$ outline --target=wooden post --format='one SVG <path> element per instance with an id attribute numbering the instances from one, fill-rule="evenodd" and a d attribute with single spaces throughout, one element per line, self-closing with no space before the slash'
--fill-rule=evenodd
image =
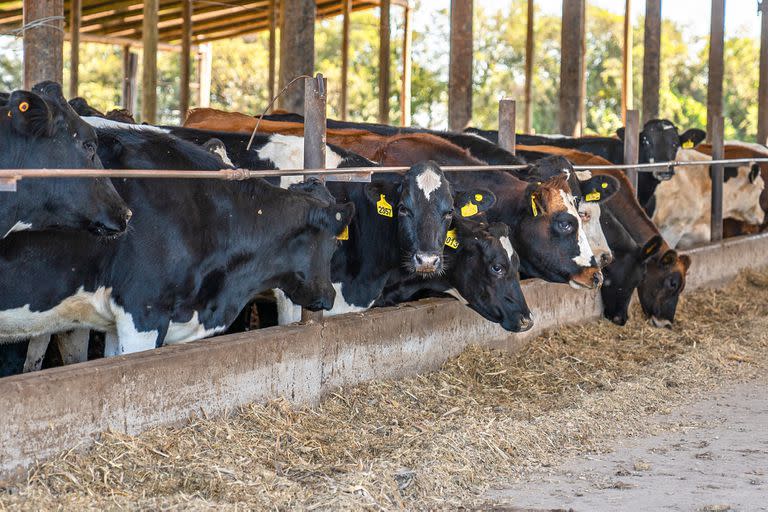
<path id="1" fill-rule="evenodd" d="M 707 138 L 711 143 L 713 130 L 713 117 L 722 116 L 723 108 L 723 87 L 724 65 L 724 8 L 725 0 L 711 0 L 711 20 L 707 100 Z"/>
<path id="2" fill-rule="evenodd" d="M 761 36 L 760 59 L 759 83 L 758 98 L 758 119 L 757 142 L 764 145 L 768 142 L 768 0 L 762 0 L 761 5 Z"/>
<path id="3" fill-rule="evenodd" d="M 379 34 L 380 38 L 379 55 L 379 99 L 378 122 L 384 124 L 389 124 L 389 104 L 390 82 L 390 0 L 380 0 L 380 21 Z"/>
<path id="4" fill-rule="evenodd" d="M 326 116 L 327 84 L 322 74 L 318 73 L 314 79 L 304 79 L 305 98 L 304 115 L 304 151 L 303 164 L 305 169 L 324 169 L 326 164 L 325 160 L 326 150 Z M 301 319 L 303 323 L 313 321 L 321 321 L 323 317 L 323 311 L 313 312 L 302 307 Z"/>
<path id="5" fill-rule="evenodd" d="M 585 4 L 584 0 L 563 0 L 563 6 L 561 38 L 561 56 L 560 79 L 559 108 L 559 129 L 561 134 L 569 136 L 577 135 L 580 122 L 580 107 L 583 102 L 582 90 L 583 76 L 583 65 L 582 42 L 584 35 L 584 26 L 582 22 L 584 18 Z M 564 20 L 579 20 L 579 23 L 566 22 Z"/>
<path id="6" fill-rule="evenodd" d="M 73 98 L 78 96 L 79 73 L 79 48 L 80 38 L 81 16 L 81 0 L 71 0 L 70 7 L 70 74 L 69 97 Z"/>
<path id="7" fill-rule="evenodd" d="M 152 124 L 156 121 L 157 96 L 156 92 L 157 80 L 157 55 L 158 33 L 158 0 L 144 0 L 142 31 L 143 48 L 142 53 L 142 110 L 141 121 Z"/>
<path id="8" fill-rule="evenodd" d="M 280 57 L 279 90 L 283 89 L 291 80 L 302 75 L 311 75 L 314 67 L 314 42 L 316 7 L 316 0 L 281 0 L 280 33 Z M 286 91 L 278 100 L 281 108 L 290 112 L 301 113 L 304 106 L 304 88 L 298 84 Z"/>
<path id="9" fill-rule="evenodd" d="M 721 163 L 711 166 L 710 174 L 712 182 L 711 199 L 711 241 L 716 242 L 722 240 L 723 236 L 723 197 L 724 167 Z M 712 125 L 708 130 L 712 147 L 712 160 L 720 160 L 724 158 L 724 127 L 723 116 L 719 115 L 711 118 Z"/>
<path id="10" fill-rule="evenodd" d="M 524 125 L 523 129 L 524 133 L 531 133 L 532 127 L 533 108 L 532 101 L 532 89 L 534 54 L 534 0 L 527 0 L 527 25 L 526 38 L 525 61 L 524 110 Z"/>
<path id="11" fill-rule="evenodd" d="M 643 124 L 659 117 L 660 61 L 661 13 L 661 0 L 646 0 L 646 9 L 644 27 L 643 85 L 642 92 L 642 116 Z"/>
<path id="12" fill-rule="evenodd" d="M 126 45 L 123 48 L 123 67 L 122 100 L 122 106 L 134 115 L 136 113 L 137 103 L 137 95 L 138 85 L 137 81 L 138 59 L 137 54 L 131 52 L 130 46 Z"/>
<path id="13" fill-rule="evenodd" d="M 181 124 L 185 121 L 190 105 L 190 89 L 191 67 L 190 55 L 191 51 L 192 29 L 192 15 L 193 13 L 192 0 L 182 0 L 182 50 L 180 53 L 181 64 L 180 71 L 180 94 L 179 111 Z"/>
<path id="14" fill-rule="evenodd" d="M 276 39 L 277 17 L 277 0 L 270 0 L 269 7 L 269 52 L 268 57 L 269 61 L 268 78 L 268 92 L 269 100 L 273 99 L 276 93 L 275 89 L 276 81 Z"/>
<path id="15" fill-rule="evenodd" d="M 341 69 L 340 100 L 339 111 L 342 120 L 347 120 L 348 116 L 348 76 L 349 54 L 350 23 L 350 19 L 352 4 L 352 0 L 342 0 L 343 15 L 342 24 Z"/>
<path id="16" fill-rule="evenodd" d="M 499 101 L 498 128 L 498 142 L 500 147 L 508 151 L 514 155 L 516 142 L 516 103 L 513 99 L 504 98 Z"/>
<path id="17" fill-rule="evenodd" d="M 199 67 L 199 101 L 198 103 L 200 107 L 210 107 L 210 97 L 212 73 L 212 48 L 210 43 L 200 44 L 198 49 L 200 54 Z"/>
<path id="18" fill-rule="evenodd" d="M 449 129 L 455 131 L 462 131 L 469 123 L 472 116 L 472 87 L 473 45 L 473 0 L 451 0 L 450 28 L 450 53 L 448 99 L 448 119 Z"/>
<path id="19" fill-rule="evenodd" d="M 637 164 L 639 156 L 640 117 L 638 110 L 627 110 L 626 117 L 624 140 L 624 164 Z M 635 169 L 627 169 L 626 172 L 627 177 L 634 190 L 635 196 L 637 196 L 638 180 L 638 171 Z"/>
<path id="20" fill-rule="evenodd" d="M 41 81 L 50 80 L 62 83 L 63 79 L 63 60 L 64 18 L 63 0 L 23 0 L 23 23 L 25 28 L 23 38 L 23 78 L 24 88 L 28 90 Z M 38 21 L 46 18 L 48 21 Z"/>
<path id="21" fill-rule="evenodd" d="M 400 125 L 405 127 L 411 125 L 411 109 L 412 87 L 412 56 L 411 52 L 412 36 L 412 14 L 410 6 L 406 4 L 403 11 L 404 19 L 404 28 L 402 52 L 402 61 L 401 98 L 401 114 Z"/>
<path id="22" fill-rule="evenodd" d="M 623 45 L 622 74 L 621 106 L 622 110 L 622 121 L 626 123 L 626 111 L 633 108 L 633 87 L 632 80 L 633 60 L 632 55 L 633 39 L 631 17 L 631 0 L 625 0 L 625 11 L 624 22 Z"/>

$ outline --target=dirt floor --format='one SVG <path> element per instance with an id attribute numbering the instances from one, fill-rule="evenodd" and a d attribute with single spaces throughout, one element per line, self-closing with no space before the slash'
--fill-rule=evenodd
<path id="1" fill-rule="evenodd" d="M 725 291 L 702 290 L 684 298 L 673 330 L 652 328 L 634 309 L 631 322 L 623 328 L 604 322 L 562 329 L 539 337 L 516 355 L 471 348 L 437 372 L 406 380 L 374 383 L 337 391 L 316 408 L 296 408 L 283 401 L 250 405 L 227 419 L 195 418 L 182 427 L 156 428 L 136 437 L 105 432 L 95 447 L 85 452 L 71 451 L 32 468 L 25 481 L 0 483 L 0 510 L 123 510 L 244 510 L 248 509 L 307 510 L 381 510 L 446 508 L 520 510 L 762 510 L 768 470 L 765 384 L 768 366 L 768 273 L 751 272 L 740 277 Z"/>

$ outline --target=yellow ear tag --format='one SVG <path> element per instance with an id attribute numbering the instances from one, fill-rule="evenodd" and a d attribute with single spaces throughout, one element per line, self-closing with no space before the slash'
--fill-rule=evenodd
<path id="1" fill-rule="evenodd" d="M 384 194 L 380 194 L 380 200 L 376 204 L 377 208 L 377 212 L 379 215 L 392 218 L 393 216 L 393 209 L 391 205 L 387 202 Z"/>
<path id="2" fill-rule="evenodd" d="M 457 234 L 455 229 L 452 229 L 447 232 L 447 236 L 445 241 L 445 245 L 454 249 L 457 249 L 459 245 L 457 238 Z"/>
<path id="3" fill-rule="evenodd" d="M 483 197 L 482 194 L 475 194 L 475 200 L 479 203 L 483 201 Z"/>
<path id="4" fill-rule="evenodd" d="M 590 202 L 599 201 L 601 196 L 600 192 L 596 191 L 592 191 L 594 192 L 588 193 L 585 197 L 585 201 Z"/>
<path id="5" fill-rule="evenodd" d="M 536 217 L 538 216 L 538 212 L 535 201 L 534 195 L 532 193 L 531 198 L 531 204 L 533 216 Z"/>
<path id="6" fill-rule="evenodd" d="M 691 149 L 695 146 L 694 145 L 693 141 L 687 140 L 682 144 L 682 148 L 687 149 Z"/>
<path id="7" fill-rule="evenodd" d="M 21 102 L 18 107 L 18 108 L 21 112 L 25 112 L 28 110 L 29 106 L 28 102 Z"/>
<path id="8" fill-rule="evenodd" d="M 349 227 L 345 226 L 341 233 L 337 236 L 337 239 L 342 241 L 349 240 Z"/>
<path id="9" fill-rule="evenodd" d="M 608 183 L 603 182 L 601 185 L 601 188 L 606 189 L 608 188 Z"/>
<path id="10" fill-rule="evenodd" d="M 471 201 L 461 207 L 460 212 L 462 217 L 470 217 L 476 215 L 479 211 L 477 206 Z"/>

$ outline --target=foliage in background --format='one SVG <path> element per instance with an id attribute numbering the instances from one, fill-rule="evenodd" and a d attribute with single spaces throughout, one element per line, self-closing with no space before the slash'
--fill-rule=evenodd
<path id="1" fill-rule="evenodd" d="M 504 96 L 517 98 L 522 113 L 526 11 L 526 0 L 512 0 L 507 9 L 487 11 L 475 6 L 474 34 L 473 125 L 491 127 L 497 123 L 497 100 Z M 688 36 L 680 25 L 665 19 L 662 29 L 660 114 L 682 128 L 706 126 L 707 46 L 706 38 Z M 587 10 L 587 70 L 586 133 L 613 133 L 621 124 L 620 102 L 623 17 L 592 5 Z M 267 32 L 213 43 L 211 106 L 255 114 L 261 112 L 268 102 Z M 449 20 L 447 7 L 437 11 L 432 23 L 413 32 L 412 117 L 415 124 L 439 128 L 447 125 L 447 83 Z M 724 108 L 726 138 L 752 140 L 756 133 L 759 41 L 736 34 L 726 39 L 725 52 Z M 348 94 L 350 120 L 376 121 L 378 106 L 378 14 L 374 9 L 352 13 Z M 537 12 L 535 20 L 536 52 L 533 82 L 533 128 L 540 133 L 557 133 L 557 121 L 560 57 L 560 18 Z M 121 104 L 122 51 L 118 46 L 81 44 L 80 94 L 98 109 L 108 110 Z M 319 21 L 315 36 L 316 70 L 325 74 L 329 81 L 329 117 L 339 118 L 341 18 Z M 179 54 L 161 51 L 158 58 L 158 122 L 178 123 Z M 390 122 L 399 125 L 403 22 L 402 8 L 392 8 Z M 0 89 L 9 90 L 19 87 L 21 80 L 21 41 L 0 36 Z M 643 19 L 634 26 L 633 63 L 633 97 L 635 109 L 641 106 L 643 41 Z M 197 67 L 193 61 L 192 104 L 197 104 Z M 68 80 L 68 51 L 65 47 L 65 84 Z"/>

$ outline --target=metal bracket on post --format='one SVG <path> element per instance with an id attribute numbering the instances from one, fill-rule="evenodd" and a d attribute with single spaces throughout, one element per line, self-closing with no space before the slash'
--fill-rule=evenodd
<path id="1" fill-rule="evenodd" d="M 640 118 L 638 110 L 626 110 L 626 123 L 624 137 L 624 164 L 637 164 L 639 157 L 639 146 Z M 637 196 L 638 184 L 638 173 L 637 169 L 628 169 L 625 171 L 628 179 L 634 190 L 635 196 Z"/>
<path id="2" fill-rule="evenodd" d="M 305 79 L 304 118 L 304 149 L 303 164 L 305 169 L 325 169 L 326 163 L 326 106 L 327 96 L 326 80 L 320 72 L 312 79 Z M 323 315 L 322 311 L 314 312 L 302 307 L 301 318 L 302 323 L 322 321 Z M 317 175 L 313 176 L 308 175 L 303 179 L 306 181 L 314 176 L 323 182 L 328 180 L 328 176 Z"/>
<path id="3" fill-rule="evenodd" d="M 723 198 L 724 164 L 715 164 L 710 167 L 710 176 L 712 181 L 711 200 L 711 241 L 716 242 L 721 241 L 723 237 Z M 712 147 L 712 160 L 722 160 L 724 157 L 724 125 L 723 116 L 717 115 L 712 117 L 711 145 Z"/>
<path id="4" fill-rule="evenodd" d="M 17 182 L 19 178 L 0 178 L 0 192 L 17 192 Z"/>
<path id="5" fill-rule="evenodd" d="M 514 155 L 516 151 L 516 104 L 515 100 L 504 98 L 499 101 L 498 128 L 498 141 L 501 148 L 508 151 Z"/>

